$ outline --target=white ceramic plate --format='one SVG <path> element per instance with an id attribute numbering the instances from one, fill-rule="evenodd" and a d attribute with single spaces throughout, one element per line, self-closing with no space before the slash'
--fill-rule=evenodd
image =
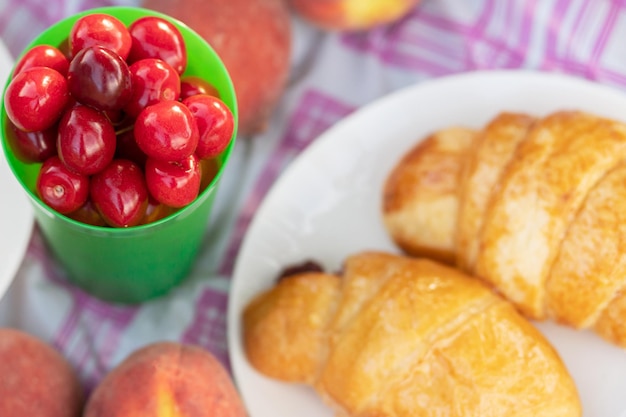
<path id="1" fill-rule="evenodd" d="M 33 219 L 32 208 L 25 193 L 12 173 L 10 169 L 0 145 L 0 300 L 12 281 L 22 261 L 32 231 Z M 2 91 L 10 71 L 13 65 L 13 61 L 4 44 L 0 40 L 0 91 Z"/>
<path id="2" fill-rule="evenodd" d="M 380 216 L 382 182 L 400 156 L 420 138 L 433 130 L 454 125 L 480 127 L 502 110 L 523 111 L 538 115 L 559 109 L 579 109 L 626 121 L 626 95 L 612 89 L 563 75 L 513 71 L 470 73 L 421 83 L 383 98 L 361 109 L 337 124 L 319 138 L 292 163 L 271 189 L 258 211 L 246 235 L 234 271 L 228 314 L 229 349 L 235 379 L 251 417 L 332 417 L 332 412 L 321 403 L 311 389 L 270 380 L 252 369 L 242 352 L 240 318 L 242 310 L 251 297 L 272 284 L 279 271 L 286 265 L 313 258 L 335 271 L 346 255 L 365 249 L 381 249 L 397 252 L 384 230 Z M 579 332 L 548 323 L 537 325 L 558 350 L 577 384 L 586 416 L 626 417 L 626 351 L 604 342 L 590 332 Z"/>

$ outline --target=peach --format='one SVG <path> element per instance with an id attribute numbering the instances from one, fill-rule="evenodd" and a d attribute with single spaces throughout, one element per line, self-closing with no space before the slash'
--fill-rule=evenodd
<path id="1" fill-rule="evenodd" d="M 142 6 L 167 14 L 185 23 L 201 35 L 219 54 L 229 72 L 235 87 L 239 113 L 238 135 L 247 136 L 263 132 L 275 108 L 285 89 L 289 73 L 291 54 L 291 23 L 289 9 L 283 0 L 143 0 Z"/>
<path id="2" fill-rule="evenodd" d="M 230 376 L 218 360 L 209 352 L 197 346 L 181 344 L 176 342 L 156 342 L 137 350 L 131 354 L 105 376 L 92 393 L 85 408 L 84 417 L 132 417 L 136 416 L 149 417 L 245 417 L 246 412 Z"/>
<path id="3" fill-rule="evenodd" d="M 371 29 L 377 26 L 393 22 L 404 17 L 420 0 L 289 0 L 290 6 L 306 20 L 324 29 L 344 31 L 355 31 Z"/>
<path id="4" fill-rule="evenodd" d="M 80 416 L 83 404 L 83 391 L 75 371 L 66 359 L 55 349 L 38 338 L 20 330 L 5 328 L 0 328 L 0 416 L 74 417 Z"/>

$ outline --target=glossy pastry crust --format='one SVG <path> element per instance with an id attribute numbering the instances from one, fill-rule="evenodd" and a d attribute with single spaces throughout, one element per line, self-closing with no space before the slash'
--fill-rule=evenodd
<path id="1" fill-rule="evenodd" d="M 268 376 L 289 381 L 310 384 L 338 416 L 581 416 L 578 394 L 571 378 L 557 353 L 540 333 L 507 302 L 482 283 L 453 268 L 428 260 L 376 252 L 364 252 L 348 257 L 341 276 L 318 273 L 306 273 L 285 278 L 250 302 L 243 315 L 243 336 L 247 357 L 255 368 Z"/>
<path id="2" fill-rule="evenodd" d="M 447 263 L 453 264 L 456 258 L 455 247 L 456 214 L 458 210 L 459 177 L 461 173 L 462 161 L 475 138 L 475 130 L 461 127 L 450 127 L 434 133 L 413 147 L 389 175 L 383 198 L 383 210 L 385 214 L 385 223 L 398 245 L 408 254 L 423 255 Z"/>
<path id="3" fill-rule="evenodd" d="M 522 313 L 533 319 L 552 319 L 576 328 L 593 328 L 606 339 L 626 347 L 626 337 L 622 329 L 626 320 L 622 299 L 626 293 L 626 230 L 624 226 L 626 201 L 626 124 L 580 111 L 558 111 L 539 118 L 525 114 L 501 113 L 477 132 L 475 142 L 457 157 L 459 173 L 456 194 L 448 194 L 449 198 L 456 199 L 457 212 L 452 209 L 438 213 L 446 224 L 455 224 L 446 238 L 455 241 L 450 250 L 457 266 L 469 274 L 482 278 L 515 304 Z M 401 159 L 385 183 L 384 199 L 400 195 L 420 194 L 419 186 L 407 187 L 401 178 L 392 178 L 406 169 L 407 161 Z M 407 224 L 423 222 L 413 208 L 406 206 L 399 213 L 391 213 L 383 206 L 382 216 L 392 239 L 399 240 L 395 227 L 389 227 L 390 218 L 402 216 Z M 418 242 L 427 250 L 406 252 L 415 256 L 429 256 L 428 241 L 422 238 Z M 419 169 L 427 169 L 431 177 L 451 169 L 422 165 Z M 412 244 L 404 242 L 398 246 L 402 249 Z"/>

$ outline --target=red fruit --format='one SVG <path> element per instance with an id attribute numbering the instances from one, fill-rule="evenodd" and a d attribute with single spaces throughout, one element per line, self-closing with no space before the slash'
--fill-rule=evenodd
<path id="1" fill-rule="evenodd" d="M 31 163 L 42 162 L 51 157 L 57 154 L 56 144 L 57 136 L 57 129 L 56 125 L 44 131 L 26 132 L 20 130 L 9 121 L 11 128 L 11 134 L 7 135 L 7 140 L 16 156 L 22 161 L 26 163 Z"/>
<path id="2" fill-rule="evenodd" d="M 68 168 L 78 173 L 85 175 L 95 174 L 105 168 L 113 159 L 116 146 L 116 136 L 113 126 L 104 114 L 86 106 L 78 105 L 68 110 L 63 116 L 59 124 L 57 143 L 57 149 L 59 156 Z"/>
<path id="3" fill-rule="evenodd" d="M 146 107 L 160 101 L 169 100 L 178 100 L 181 88 L 180 77 L 176 70 L 164 61 L 153 58 L 147 58 L 135 62 L 129 66 L 131 75 L 132 87 L 132 94 L 128 102 L 124 108 L 125 112 L 134 118 Z"/>
<path id="4" fill-rule="evenodd" d="M 176 101 L 162 101 L 147 107 L 140 113 L 135 122 L 134 129 L 135 140 L 142 151 L 151 158 L 167 161 L 173 161 L 182 160 L 195 152 L 199 140 L 198 128 L 193 115 L 185 105 Z"/>
<path id="5" fill-rule="evenodd" d="M 139 147 L 136 142 L 132 128 L 117 135 L 117 142 L 115 156 L 116 159 L 127 159 L 132 161 L 141 167 L 144 167 L 147 157 L 147 156 Z"/>
<path id="6" fill-rule="evenodd" d="M 102 217 L 93 204 L 89 198 L 81 207 L 71 213 L 67 214 L 67 216 L 79 222 L 96 226 L 100 226 L 102 227 L 107 225 Z"/>
<path id="7" fill-rule="evenodd" d="M 66 106 L 69 96 L 68 87 L 65 77 L 55 70 L 47 67 L 35 67 L 22 71 L 13 78 L 6 90 L 4 98 L 5 108 L 9 119 L 18 129 L 29 132 L 46 130 L 51 127 L 57 122 Z"/>
<path id="8" fill-rule="evenodd" d="M 216 87 L 207 81 L 200 77 L 191 75 L 188 75 L 181 78 L 180 91 L 180 98 L 181 100 L 194 95 L 201 94 L 206 94 L 220 98 L 219 92 Z"/>
<path id="9" fill-rule="evenodd" d="M 89 105 L 100 110 L 119 110 L 127 103 L 131 96 L 132 92 L 131 76 L 129 68 L 125 61 L 115 52 L 99 46 L 92 46 L 80 50 L 70 63 L 67 79 L 69 90 L 76 99 L 83 104 Z"/>
<path id="10" fill-rule="evenodd" d="M 22 71 L 31 68 L 41 66 L 48 67 L 57 70 L 62 75 L 66 77 L 69 65 L 69 61 L 63 53 L 56 47 L 49 45 L 37 45 L 27 51 L 19 60 L 16 65 L 13 74 L 13 78 Z"/>
<path id="11" fill-rule="evenodd" d="M 149 192 L 156 200 L 165 205 L 177 208 L 182 207 L 190 203 L 198 196 L 199 192 L 201 176 L 198 158 L 194 154 L 180 161 L 163 161 L 150 158 L 146 161 L 145 174 L 146 181 Z"/>
<path id="12" fill-rule="evenodd" d="M 200 186 L 200 190 L 203 190 L 210 185 L 213 180 L 219 171 L 220 163 L 218 159 L 214 158 L 200 159 L 201 182 Z"/>
<path id="13" fill-rule="evenodd" d="M 204 347 L 169 341 L 159 341 L 138 349 L 123 360 L 119 365 L 112 369 L 90 395 L 81 417 L 239 417 L 249 416 L 230 375 L 219 359 Z M 179 243 L 172 239 L 172 246 Z"/>
<path id="14" fill-rule="evenodd" d="M 102 111 L 107 118 L 111 123 L 114 126 L 119 126 L 124 122 L 127 120 L 126 114 L 121 110 L 106 110 Z"/>
<path id="15" fill-rule="evenodd" d="M 141 222 L 141 224 L 147 224 L 152 223 L 168 216 L 176 211 L 176 209 L 172 207 L 167 206 L 161 203 L 157 200 L 150 196 L 149 197 L 148 203 L 144 217 Z"/>
<path id="16" fill-rule="evenodd" d="M 43 162 L 37 181 L 37 192 L 44 203 L 60 213 L 65 214 L 71 213 L 81 207 L 87 200 L 89 193 L 89 177 L 74 172 L 68 169 L 56 155 Z"/>
<path id="17" fill-rule="evenodd" d="M 103 170 L 92 177 L 90 189 L 90 196 L 93 203 L 108 225 L 115 227 L 127 227 L 139 224 L 144 217 L 148 201 L 148 193 L 144 177 L 140 168 L 133 162 L 121 159 L 115 159 Z"/>
<path id="18" fill-rule="evenodd" d="M 110 15 L 101 13 L 93 13 L 84 16 L 77 20 L 71 30 L 68 38 L 71 54 L 71 56 L 75 56 L 81 50 L 85 48 L 98 45 L 111 50 L 118 54 L 124 61 L 128 56 L 131 48 L 132 40 L 129 32 L 123 22 L 116 18 Z"/>
<path id="19" fill-rule="evenodd" d="M 384 1 L 380 2 L 374 1 L 365 1 L 352 3 L 342 0 L 328 0 L 324 1 L 314 0 L 288 0 L 287 3 L 296 15 L 324 30 L 340 32 L 361 32 L 392 23 L 407 15 L 420 0 Z"/>
<path id="20" fill-rule="evenodd" d="M 187 63 L 187 55 L 184 40 L 181 33 L 178 28 L 168 21 L 159 17 L 151 16 L 146 16 L 135 21 L 129 26 L 129 30 L 132 40 L 132 45 L 128 61 L 132 63 L 145 58 L 155 58 L 160 59 L 168 63 L 180 74 L 184 73 Z"/>
<path id="21" fill-rule="evenodd" d="M 282 97 L 289 78 L 292 59 L 292 43 L 294 36 L 290 11 L 286 0 L 142 0 L 141 5 L 146 8 L 156 10 L 183 22 L 192 28 L 214 48 L 228 70 L 237 96 L 238 117 L 238 134 L 246 137 L 261 132 L 266 129 L 270 117 Z M 365 0 L 360 1 L 356 0 L 354 4 L 371 3 Z M 333 0 L 315 0 L 324 4 Z"/>
<path id="22" fill-rule="evenodd" d="M 0 416 L 7 417 L 81 417 L 84 400 L 84 390 L 75 367 L 68 361 L 67 357 L 56 348 L 47 337 L 43 338 L 24 329 L 11 328 L 11 322 L 18 324 L 18 320 L 6 320 L 8 314 L 2 313 L 3 323 L 0 329 L 0 359 Z M 5 246 L 4 253 L 12 251 L 11 246 Z M 3 228 L 3 236 L 12 236 Z M 5 254 L 3 264 L 9 259 Z"/>
<path id="23" fill-rule="evenodd" d="M 66 57 L 71 60 L 71 56 L 72 57 L 69 45 L 69 41 L 67 37 L 66 37 L 59 43 L 57 47 L 62 53 Z"/>
<path id="24" fill-rule="evenodd" d="M 198 126 L 199 136 L 198 144 L 195 153 L 201 159 L 214 157 L 218 155 L 227 147 L 231 140 L 234 129 L 234 122 L 233 115 L 229 108 L 217 97 L 202 94 L 189 97 L 183 100 L 183 104 L 187 106 L 193 115 Z"/>

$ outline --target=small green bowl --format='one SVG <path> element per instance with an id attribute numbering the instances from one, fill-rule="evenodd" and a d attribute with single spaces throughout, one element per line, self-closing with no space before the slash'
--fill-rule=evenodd
<path id="1" fill-rule="evenodd" d="M 92 13 L 108 13 L 128 25 L 139 18 L 149 15 L 163 17 L 179 28 L 185 40 L 188 54 L 188 62 L 185 75 L 197 75 L 211 82 L 217 89 L 221 98 L 231 110 L 235 119 L 235 128 L 230 145 L 219 157 L 219 170 L 210 184 L 205 188 L 194 202 L 165 218 L 149 224 L 126 228 L 113 228 L 93 226 L 75 221 L 51 209 L 40 200 L 35 190 L 36 181 L 41 164 L 27 164 L 20 161 L 12 152 L 7 140 L 7 135 L 10 129 L 3 101 L 0 111 L 0 130 L 3 150 L 11 169 L 23 187 L 34 207 L 35 219 L 52 253 L 66 272 L 68 280 L 96 297 L 113 303 L 132 304 L 142 302 L 167 293 L 187 276 L 193 266 L 207 229 L 215 195 L 219 182 L 233 149 L 237 132 L 238 115 L 235 92 L 229 74 L 220 58 L 208 43 L 189 27 L 177 20 L 151 10 L 135 7 L 105 7 L 85 11 L 60 21 L 47 29 L 29 45 L 25 51 L 36 45 L 45 44 L 60 46 L 64 43 L 74 22 L 82 16 Z"/>

